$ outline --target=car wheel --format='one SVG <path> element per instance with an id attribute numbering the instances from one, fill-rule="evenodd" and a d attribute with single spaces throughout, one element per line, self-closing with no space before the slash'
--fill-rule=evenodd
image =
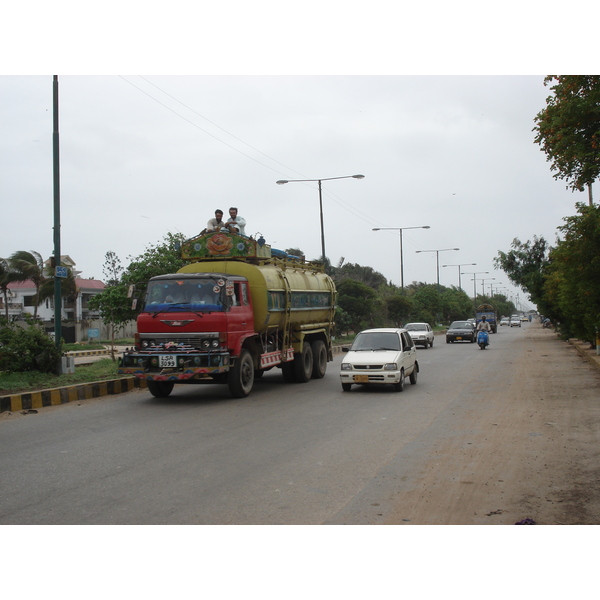
<path id="1" fill-rule="evenodd" d="M 417 384 L 418 372 L 418 367 L 416 363 L 412 372 L 409 377 L 411 385 L 415 385 Z"/>
<path id="2" fill-rule="evenodd" d="M 450 340 L 446 339 L 446 343 L 449 344 L 450 342 Z"/>
<path id="3" fill-rule="evenodd" d="M 351 390 L 352 384 L 350 383 L 342 383 L 342 388 L 344 392 L 348 392 Z"/>
<path id="4" fill-rule="evenodd" d="M 434 343 L 434 342 L 432 339 L 429 343 L 430 347 L 433 347 Z"/>
<path id="5" fill-rule="evenodd" d="M 401 392 L 404 390 L 404 369 L 402 369 L 400 375 L 400 379 L 398 383 L 393 384 L 396 392 Z"/>

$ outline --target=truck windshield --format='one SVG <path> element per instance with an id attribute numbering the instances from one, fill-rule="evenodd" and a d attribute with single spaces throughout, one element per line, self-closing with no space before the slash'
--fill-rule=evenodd
<path id="1" fill-rule="evenodd" d="M 224 311 L 224 299 L 225 287 L 220 280 L 204 278 L 192 279 L 187 278 L 183 280 L 161 280 L 149 282 L 146 295 L 144 310 L 148 312 L 181 311 L 187 310 L 197 312 Z"/>

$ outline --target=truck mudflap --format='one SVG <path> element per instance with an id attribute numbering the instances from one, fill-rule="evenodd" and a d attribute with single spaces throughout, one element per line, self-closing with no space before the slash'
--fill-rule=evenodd
<path id="1" fill-rule="evenodd" d="M 284 353 L 284 360 L 282 360 L 282 351 L 276 351 L 263 354 L 260 357 L 260 368 L 265 369 L 279 364 L 282 362 L 286 362 L 294 360 L 294 351 L 293 347 L 289 347 Z"/>

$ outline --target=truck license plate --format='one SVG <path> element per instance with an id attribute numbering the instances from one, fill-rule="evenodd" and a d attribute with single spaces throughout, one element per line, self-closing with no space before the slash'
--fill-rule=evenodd
<path id="1" fill-rule="evenodd" d="M 176 365 L 176 358 L 175 356 L 167 355 L 160 355 L 159 358 L 159 366 L 164 368 L 167 367 L 175 367 Z"/>
<path id="2" fill-rule="evenodd" d="M 354 381 L 357 383 L 368 383 L 369 379 L 368 380 L 368 375 L 355 375 L 354 377 Z"/>

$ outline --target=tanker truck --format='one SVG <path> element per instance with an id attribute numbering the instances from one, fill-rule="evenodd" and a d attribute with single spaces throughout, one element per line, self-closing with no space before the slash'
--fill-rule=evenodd
<path id="1" fill-rule="evenodd" d="M 128 349 L 119 360 L 118 373 L 146 380 L 149 391 L 156 397 L 168 397 L 176 384 L 227 384 L 232 397 L 242 398 L 250 395 L 255 380 L 271 369 L 280 368 L 285 382 L 305 382 L 323 377 L 333 356 L 331 341 L 334 323 L 336 292 L 334 282 L 324 271 L 322 264 L 305 260 L 271 248 L 260 234 L 258 240 L 222 231 L 201 234 L 181 244 L 181 256 L 187 264 L 176 273 L 153 277 L 148 283 L 138 316 L 134 348 Z"/>

